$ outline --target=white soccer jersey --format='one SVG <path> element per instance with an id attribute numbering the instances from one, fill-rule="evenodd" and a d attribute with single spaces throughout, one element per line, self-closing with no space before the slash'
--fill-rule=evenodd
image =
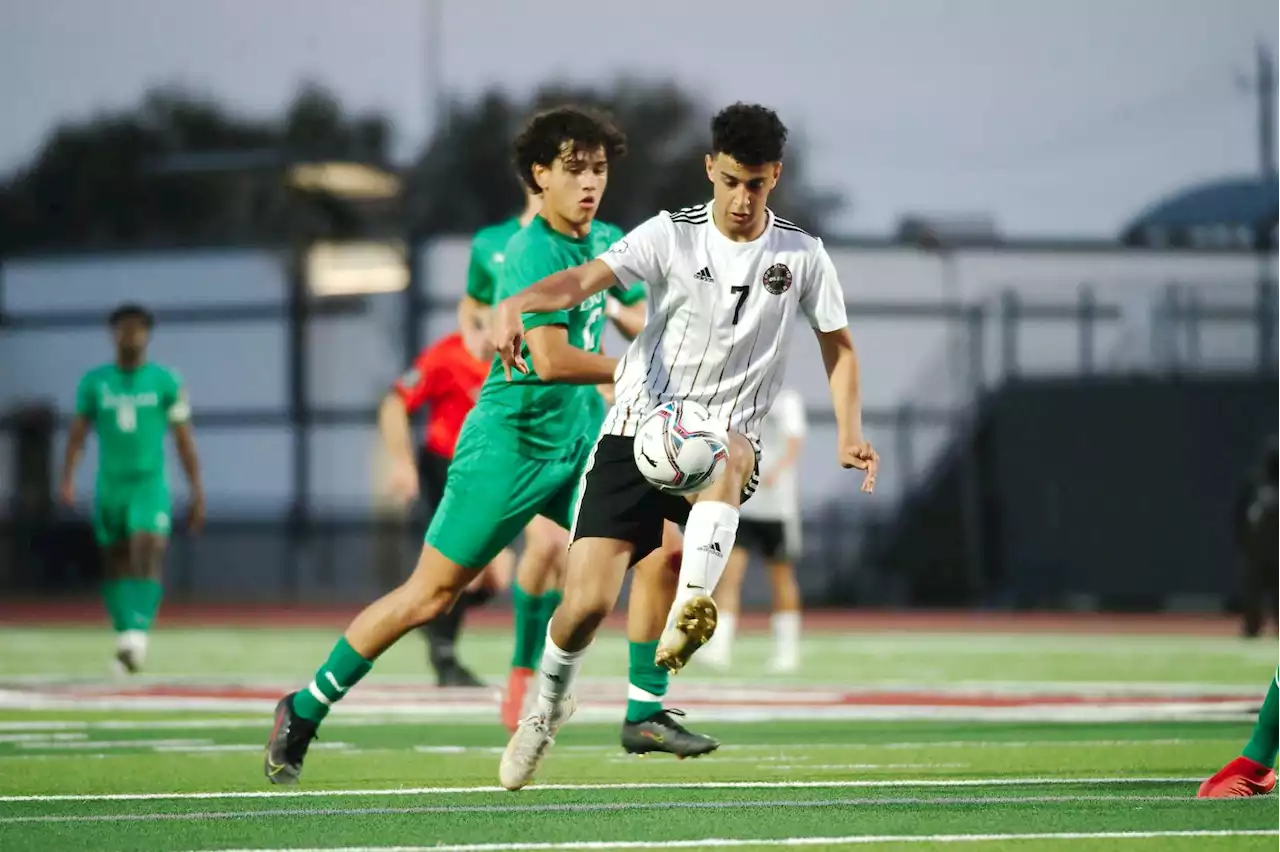
<path id="1" fill-rule="evenodd" d="M 808 428 L 803 397 L 794 390 L 785 387 L 777 395 L 772 406 L 761 421 L 760 438 L 763 449 L 760 482 L 751 499 L 742 505 L 741 514 L 743 518 L 765 521 L 784 521 L 799 520 L 798 461 L 773 476 L 774 469 L 786 452 L 789 440 L 803 438 Z"/>
<path id="2" fill-rule="evenodd" d="M 622 281 L 646 281 L 648 292 L 648 321 L 639 336 L 633 341 L 615 373 L 615 404 L 604 422 L 604 433 L 632 437 L 641 418 L 659 404 L 676 399 L 699 402 L 727 426 L 757 441 L 760 422 L 781 386 L 795 317 L 802 313 L 813 328 L 826 333 L 847 327 L 844 295 L 833 265 L 820 240 L 769 211 L 766 229 L 758 239 L 743 243 L 731 241 L 712 222 L 711 203 L 673 213 L 662 212 L 638 226 L 600 257 Z"/>

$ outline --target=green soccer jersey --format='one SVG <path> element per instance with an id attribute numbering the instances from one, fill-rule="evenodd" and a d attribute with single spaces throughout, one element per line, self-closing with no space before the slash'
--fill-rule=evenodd
<path id="1" fill-rule="evenodd" d="M 501 272 L 505 261 L 507 242 L 523 228 L 517 216 L 481 229 L 472 238 L 466 290 L 466 294 L 482 304 L 490 305 L 494 303 Z"/>
<path id="2" fill-rule="evenodd" d="M 87 371 L 77 387 L 75 413 L 89 421 L 98 439 L 99 450 L 98 483 L 137 479 L 150 476 L 163 477 L 165 470 L 165 437 L 171 424 L 186 421 L 190 414 L 186 394 L 178 374 L 162 366 L 148 363 L 134 370 L 124 370 L 114 364 L 106 364 Z"/>
<path id="3" fill-rule="evenodd" d="M 527 347 L 522 351 L 531 371 L 526 376 L 513 372 L 512 381 L 506 379 L 500 360 L 496 358 L 476 404 L 478 415 L 516 438 L 526 454 L 556 457 L 573 447 L 585 435 L 598 430 L 598 392 L 595 386 L 547 383 L 535 374 Z M 555 231 L 540 215 L 506 244 L 506 256 L 496 300 L 504 299 L 554 273 L 585 263 L 607 250 L 623 233 L 615 226 L 596 221 L 586 237 L 574 238 Z M 541 314 L 526 314 L 523 321 L 527 330 L 547 325 L 559 325 L 567 328 L 569 344 L 590 352 L 600 353 L 601 338 L 606 324 L 606 294 L 600 292 L 570 310 Z M 646 294 L 642 281 L 627 287 L 614 287 L 611 294 L 625 304 L 633 304 Z"/>

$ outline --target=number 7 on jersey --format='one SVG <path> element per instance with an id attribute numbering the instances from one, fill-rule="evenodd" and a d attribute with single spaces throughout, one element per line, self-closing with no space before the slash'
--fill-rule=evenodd
<path id="1" fill-rule="evenodd" d="M 733 324 L 738 325 L 742 309 L 748 296 L 750 287 L 747 285 L 737 285 L 731 287 L 731 292 L 739 295 L 734 309 Z"/>

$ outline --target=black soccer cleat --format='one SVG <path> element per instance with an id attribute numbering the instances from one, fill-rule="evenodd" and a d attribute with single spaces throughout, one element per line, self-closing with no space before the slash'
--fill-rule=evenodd
<path id="1" fill-rule="evenodd" d="M 121 648 L 117 650 L 114 658 L 116 663 L 115 667 L 116 671 L 123 675 L 130 675 L 137 674 L 141 668 L 141 662 L 137 653 L 132 648 Z"/>
<path id="2" fill-rule="evenodd" d="M 709 736 L 689 731 L 675 720 L 673 716 L 685 717 L 684 711 L 673 709 L 664 709 L 639 722 L 624 722 L 621 734 L 621 743 L 627 753 L 641 755 L 654 752 L 672 753 L 681 759 L 687 757 L 697 757 L 715 751 L 720 745 L 719 741 Z"/>
<path id="3" fill-rule="evenodd" d="M 446 662 L 434 662 L 437 675 L 437 686 L 444 688 L 460 687 L 469 688 L 485 687 L 487 684 L 466 667 L 454 660 Z"/>
<path id="4" fill-rule="evenodd" d="M 280 700 L 275 708 L 275 723 L 265 751 L 264 772 L 267 780 L 274 784 L 287 785 L 296 785 L 311 741 L 317 737 L 318 724 L 301 717 L 292 709 L 293 692 Z"/>

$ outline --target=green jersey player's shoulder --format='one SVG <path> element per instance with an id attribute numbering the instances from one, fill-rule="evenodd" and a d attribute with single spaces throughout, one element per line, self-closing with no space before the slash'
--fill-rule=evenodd
<path id="1" fill-rule="evenodd" d="M 112 362 L 105 362 L 92 366 L 83 373 L 79 382 L 79 386 L 86 386 L 95 383 L 107 381 L 115 374 L 115 364 Z"/>
<path id="2" fill-rule="evenodd" d="M 97 378 L 111 373 L 115 370 L 115 364 L 111 362 L 102 362 L 87 369 L 82 376 L 83 379 Z"/>
<path id="3" fill-rule="evenodd" d="M 504 221 L 483 227 L 474 233 L 472 239 L 472 249 L 481 253 L 498 253 L 503 252 L 508 242 L 514 234 L 523 229 L 517 217 L 513 217 Z"/>
<path id="4" fill-rule="evenodd" d="M 618 240 L 624 237 L 626 233 L 623 229 L 616 225 L 608 222 L 597 221 L 596 225 L 602 229 L 601 233 L 601 237 L 611 245 Z"/>
<path id="5" fill-rule="evenodd" d="M 149 365 L 153 372 L 161 381 L 171 384 L 175 387 L 181 387 L 183 383 L 181 374 L 177 369 L 160 364 L 152 362 Z"/>

